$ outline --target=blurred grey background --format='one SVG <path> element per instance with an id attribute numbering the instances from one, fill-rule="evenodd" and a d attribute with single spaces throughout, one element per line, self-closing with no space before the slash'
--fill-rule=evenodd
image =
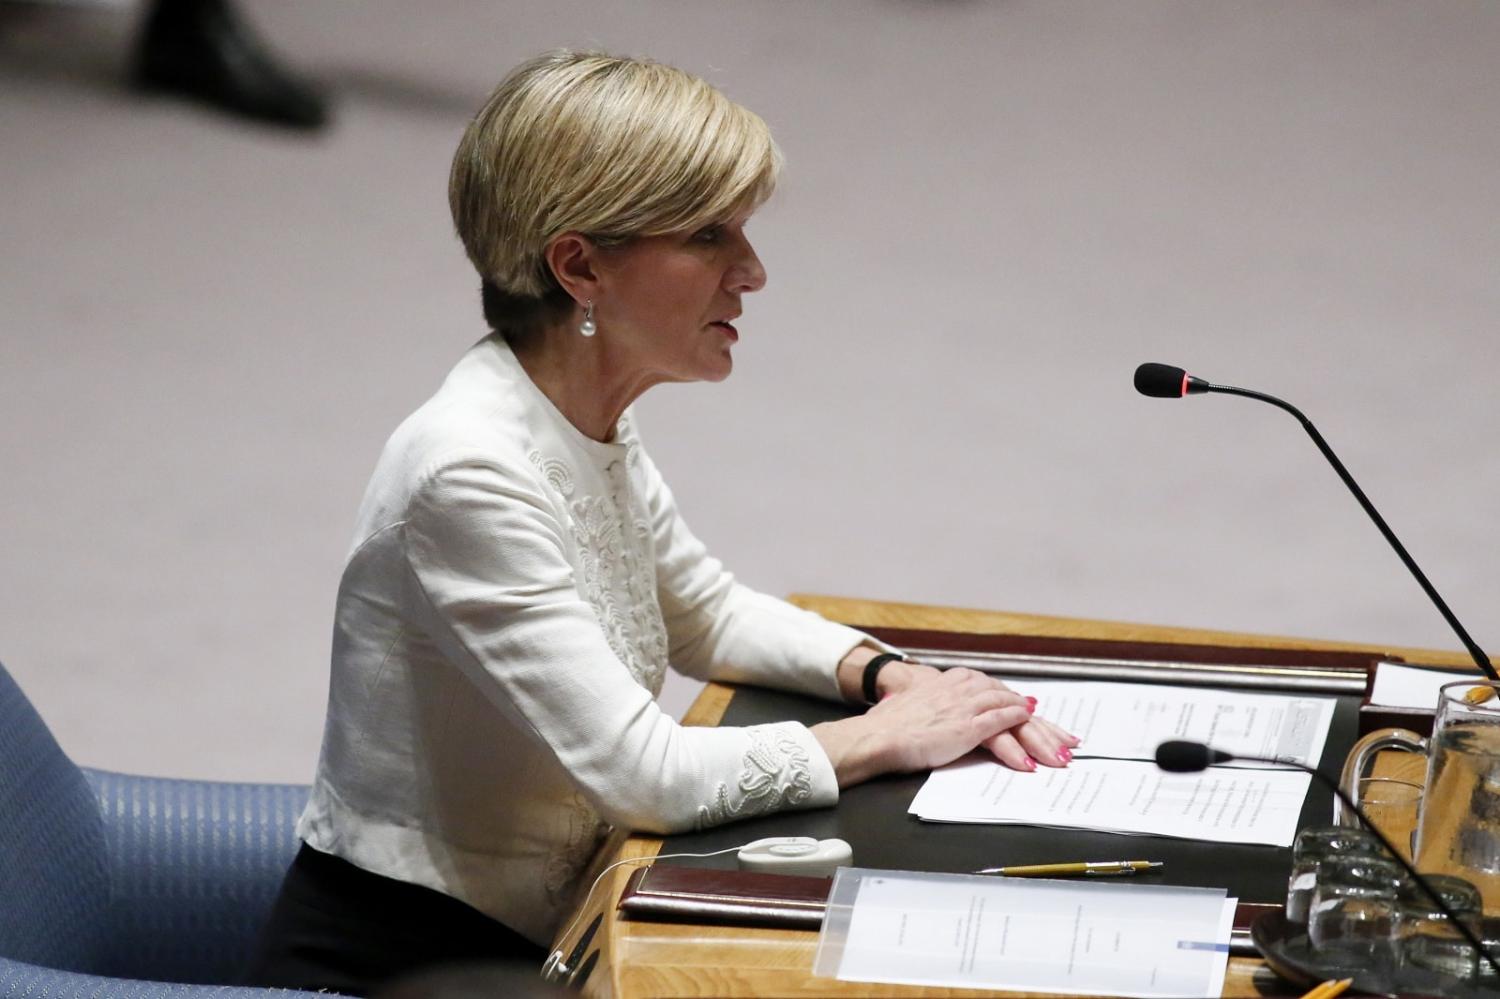
<path id="1" fill-rule="evenodd" d="M 759 588 L 1442 647 L 1458 644 L 1291 418 L 1233 398 L 1145 401 L 1129 385 L 1137 362 L 1157 359 L 1297 401 L 1317 422 L 1479 641 L 1500 648 L 1498 318 L 1500 314 L 1500 5 L 1474 2 L 858 2 L 246 0 L 245 13 L 285 57 L 332 90 L 337 125 L 311 140 L 131 93 L 123 84 L 135 7 L 0 7 L 0 654 L 78 761 L 117 769 L 194 777 L 308 780 L 320 740 L 333 595 L 365 479 L 386 436 L 483 331 L 475 278 L 451 232 L 444 195 L 449 158 L 467 118 L 511 65 L 547 47 L 592 46 L 654 57 L 701 74 L 768 120 L 789 161 L 781 191 L 750 228 L 771 280 L 747 305 L 734 376 L 722 386 L 660 387 L 639 404 L 646 439 L 695 529 L 741 578 Z M 694 692 L 679 682 L 665 696 L 679 712 Z"/>

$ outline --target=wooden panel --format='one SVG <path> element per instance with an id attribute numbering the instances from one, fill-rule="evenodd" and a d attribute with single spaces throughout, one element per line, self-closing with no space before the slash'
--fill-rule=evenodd
<path id="1" fill-rule="evenodd" d="M 965 989 L 885 985 L 820 978 L 811 974 L 818 934 L 809 931 L 759 930 L 637 923 L 622 951 L 626 967 L 620 978 L 621 996 L 803 996 L 952 997 L 992 995 L 1017 996 L 1038 994 Z M 1225 996 L 1300 995 L 1300 991 L 1260 975 L 1261 961 L 1233 958 L 1226 979 Z M 1256 986 L 1257 980 L 1280 991 L 1265 992 Z"/>
<path id="2" fill-rule="evenodd" d="M 717 684 L 709 683 L 684 715 L 682 721 L 684 725 L 699 727 L 712 727 L 717 725 L 722 717 L 733 695 L 733 687 Z"/>
<path id="3" fill-rule="evenodd" d="M 607 919 L 601 937 L 600 967 L 584 988 L 584 995 L 628 997 L 791 996 L 891 996 L 932 997 L 995 995 L 1004 997 L 1031 994 L 982 990 L 882 985 L 815 977 L 811 972 L 819 934 L 812 931 L 692 925 Z M 1301 991 L 1286 985 L 1267 972 L 1258 959 L 1231 958 L 1223 996 L 1241 998 L 1271 995 L 1299 995 Z M 588 919 L 616 900 L 622 880 L 591 907 Z"/>

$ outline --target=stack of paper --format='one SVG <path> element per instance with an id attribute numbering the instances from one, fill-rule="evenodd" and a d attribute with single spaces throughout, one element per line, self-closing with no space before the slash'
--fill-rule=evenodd
<path id="1" fill-rule="evenodd" d="M 1291 846 L 1311 778 L 1302 772 L 1250 766 L 1215 767 L 1200 774 L 1167 774 L 1154 766 L 1154 747 L 1167 739 L 1188 739 L 1236 753 L 1292 759 L 1313 766 L 1320 757 L 1332 719 L 1334 700 L 1139 684 L 1012 680 L 1013 688 L 1039 698 L 1039 712 L 1083 740 L 1070 767 L 1059 769 L 1040 767 L 1034 772 L 1017 772 L 976 754 L 934 772 L 913 801 L 910 812 L 927 821 L 1030 824 L 1230 842 Z"/>

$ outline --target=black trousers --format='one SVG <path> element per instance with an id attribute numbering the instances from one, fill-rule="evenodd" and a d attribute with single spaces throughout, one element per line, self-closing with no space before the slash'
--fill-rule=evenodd
<path id="1" fill-rule="evenodd" d="M 427 888 L 367 872 L 339 858 L 315 850 L 303 844 L 287 874 L 245 981 L 248 985 L 332 991 L 361 997 L 400 977 L 437 966 L 480 961 L 526 963 L 537 972 L 546 956 L 545 950 L 504 925 L 460 901 Z"/>

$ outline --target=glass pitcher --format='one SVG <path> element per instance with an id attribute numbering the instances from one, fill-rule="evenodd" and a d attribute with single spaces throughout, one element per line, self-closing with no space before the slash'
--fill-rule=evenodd
<path id="1" fill-rule="evenodd" d="M 1500 699 L 1475 697 L 1470 691 L 1487 686 L 1500 695 L 1500 684 L 1464 680 L 1446 684 L 1441 689 L 1431 738 L 1424 739 L 1406 730 L 1387 729 L 1364 736 L 1351 753 L 1340 784 L 1357 802 L 1366 764 L 1378 750 L 1394 748 L 1426 753 L 1428 762 L 1414 844 L 1415 865 L 1420 872 L 1452 875 L 1470 882 L 1480 890 L 1486 914 L 1500 915 Z M 1354 817 L 1340 814 L 1336 821 L 1348 824 Z"/>

